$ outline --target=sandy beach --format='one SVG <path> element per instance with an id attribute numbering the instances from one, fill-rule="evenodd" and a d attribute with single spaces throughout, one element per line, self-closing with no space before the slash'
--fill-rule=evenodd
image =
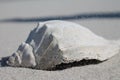
<path id="1" fill-rule="evenodd" d="M 107 13 L 112 12 L 119 12 L 120 10 L 119 6 L 120 2 L 120 1 L 116 0 L 104 0 L 106 1 L 100 0 L 96 0 L 88 1 L 80 0 L 75 2 L 71 1 L 64 0 L 60 1 L 58 0 L 54 0 L 48 1 L 49 0 L 41 1 L 35 0 L 27 1 L 29 0 L 23 1 L 16 1 L 12 0 L 11 2 L 6 0 L 7 1 L 1 1 L 0 4 L 0 12 L 1 10 L 0 16 L 0 20 L 20 18 L 26 19 L 27 18 L 35 18 L 51 16 L 58 16 L 78 14 L 91 13 L 99 13 L 103 12 Z M 0 69 L 0 80 L 38 80 L 87 80 L 119 80 L 120 78 L 120 54 L 118 54 L 108 60 L 98 64 L 82 66 L 78 66 L 66 69 L 53 71 L 38 70 L 27 68 L 8 67 L 8 66 L 5 67 L 1 66 Z M 0 62 L 2 58 L 10 55 L 17 50 L 18 47 L 21 42 L 25 41 L 28 35 L 32 29 L 36 27 L 37 23 L 38 22 L 16 22 L 12 21 L 14 22 L 0 22 Z M 103 18 L 99 19 L 91 19 L 67 20 L 69 21 L 77 23 L 84 26 L 88 28 L 98 35 L 99 35 L 107 39 L 113 40 L 117 40 L 120 39 L 120 18 Z"/>

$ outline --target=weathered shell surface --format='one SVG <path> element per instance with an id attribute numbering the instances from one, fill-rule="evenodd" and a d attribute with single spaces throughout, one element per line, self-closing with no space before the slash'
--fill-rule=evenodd
<path id="1" fill-rule="evenodd" d="M 83 59 L 89 60 L 87 59 L 96 59 L 102 61 L 108 59 L 118 53 L 120 48 L 118 44 L 114 42 L 112 42 L 101 37 L 96 35 L 88 29 L 82 26 L 71 22 L 61 21 L 53 20 L 55 21 L 52 21 L 40 22 L 37 27 L 33 30 L 32 30 L 27 39 L 26 42 L 21 44 L 18 49 L 14 55 L 12 55 L 8 61 L 8 64 L 12 66 L 19 66 L 28 67 L 32 67 L 40 69 L 48 69 L 54 67 L 59 64 L 64 63 L 68 63 L 76 61 L 79 61 Z M 16 57 L 18 58 L 13 58 Z"/>

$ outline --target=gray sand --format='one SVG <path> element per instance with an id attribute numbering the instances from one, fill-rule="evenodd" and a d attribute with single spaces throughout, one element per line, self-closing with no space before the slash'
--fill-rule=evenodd
<path id="1" fill-rule="evenodd" d="M 29 2 L 30 1 L 15 1 L 13 0 L 13 2 L 6 2 L 2 1 L 0 4 L 0 11 L 1 11 L 0 15 L 0 19 L 4 19 L 20 17 L 20 18 L 45 16 L 56 15 L 65 15 L 81 13 L 100 12 L 120 11 L 119 7 L 120 1 L 116 0 L 104 0 L 106 1 L 100 0 L 94 0 L 86 2 L 83 0 L 75 2 L 70 1 L 68 4 L 67 0 L 61 1 L 56 1 L 58 0 L 51 2 L 46 0 L 46 4 L 45 1 L 35 1 L 33 0 Z M 0 67 L 0 80 L 48 80 L 119 80 L 120 78 L 120 54 L 118 54 L 106 61 L 99 64 L 94 65 L 80 66 L 70 68 L 58 71 L 49 71 L 37 70 L 25 68 L 5 67 Z M 31 29 L 32 30 L 35 26 L 36 28 L 36 23 L 0 23 L 0 46 L 1 44 L 0 51 L 0 58 L 8 56 L 12 54 L 17 49 L 18 45 L 26 39 Z M 87 27 L 91 30 L 97 34 L 102 36 L 108 39 L 120 39 L 120 20 L 118 19 L 94 19 L 90 20 L 76 20 L 72 21 L 75 22 Z M 58 5 L 56 3 L 62 3 Z M 42 8 L 45 7 L 45 9 Z"/>
<path id="2" fill-rule="evenodd" d="M 120 54 L 117 55 L 113 58 L 109 60 L 98 65 L 92 65 L 80 67 L 75 67 L 68 69 L 67 69 L 60 71 L 49 71 L 35 70 L 23 68 L 19 68 L 5 67 L 1 67 L 0 70 L 0 76 L 1 80 L 22 80 L 20 79 L 25 80 L 35 80 L 39 79 L 40 80 L 69 80 L 67 79 L 72 80 L 119 80 L 120 78 L 120 70 L 119 68 L 120 64 L 117 63 L 120 63 Z"/>
<path id="3" fill-rule="evenodd" d="M 25 68 L 6 67 L 0 67 L 0 76 L 1 80 L 22 80 L 34 80 L 38 79 L 43 80 L 50 80 L 48 79 L 57 80 L 68 80 L 66 79 L 73 80 L 79 80 L 77 79 L 84 80 L 119 80 L 120 78 L 120 67 L 119 69 L 120 63 L 120 54 L 118 54 L 109 60 L 99 64 L 93 65 L 82 66 L 74 67 L 66 69 L 59 71 L 49 71 L 37 70 Z M 14 24 L 8 23 L 6 24 L 2 23 L 4 24 L 0 24 L 0 34 L 1 38 L 0 41 L 0 45 L 2 45 L 0 51 L 0 57 L 3 57 L 11 55 L 17 48 L 19 44 L 25 40 L 28 35 L 30 31 L 31 30 L 32 30 L 35 25 L 36 27 L 36 23 L 18 23 Z M 114 32 L 115 34 L 114 29 L 112 33 L 115 37 Z M 99 31 L 98 33 L 102 31 L 97 30 Z M 104 30 L 103 28 L 102 32 Z"/>

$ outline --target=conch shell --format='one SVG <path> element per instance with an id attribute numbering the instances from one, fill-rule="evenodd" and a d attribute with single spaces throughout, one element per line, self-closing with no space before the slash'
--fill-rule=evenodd
<path id="1" fill-rule="evenodd" d="M 17 51 L 10 56 L 7 62 L 7 64 L 11 66 L 24 67 L 31 67 L 37 69 L 50 69 L 62 63 L 69 63 L 77 61 L 80 61 L 84 59 L 86 60 L 95 59 L 101 61 L 107 60 L 116 54 L 119 53 L 120 47 L 116 42 L 114 42 L 107 40 L 102 37 L 98 36 L 88 29 L 82 26 L 75 23 L 64 21 L 54 20 L 52 21 L 40 22 L 35 29 L 32 30 L 29 35 L 25 43 L 24 41 L 19 47 Z"/>

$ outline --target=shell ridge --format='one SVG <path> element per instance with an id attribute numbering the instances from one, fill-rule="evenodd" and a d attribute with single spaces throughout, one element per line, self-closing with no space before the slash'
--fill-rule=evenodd
<path id="1" fill-rule="evenodd" d="M 34 51 L 36 54 L 38 50 L 44 40 L 45 36 L 47 32 L 46 30 L 45 32 L 42 36 L 42 38 L 38 46 L 37 45 L 37 49 L 34 50 Z M 46 28 L 48 27 L 44 26 L 42 27 L 46 27 Z"/>

